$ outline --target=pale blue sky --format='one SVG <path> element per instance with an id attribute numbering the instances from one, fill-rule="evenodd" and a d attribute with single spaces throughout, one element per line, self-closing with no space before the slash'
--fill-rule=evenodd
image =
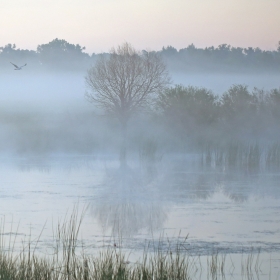
<path id="1" fill-rule="evenodd" d="M 87 52 L 97 52 L 107 51 L 112 47 L 127 41 L 131 43 L 138 49 L 152 49 L 159 50 L 164 46 L 171 45 L 179 49 L 194 43 L 197 47 L 216 46 L 223 43 L 244 47 L 252 46 L 270 50 L 276 49 L 280 36 L 280 0 L 274 0 L 130 0 L 0 0 L 0 46 L 10 43 L 14 43 L 20 48 L 36 49 L 38 44 L 47 43 L 55 38 L 64 39 L 71 43 L 78 44 L 85 46 Z"/>

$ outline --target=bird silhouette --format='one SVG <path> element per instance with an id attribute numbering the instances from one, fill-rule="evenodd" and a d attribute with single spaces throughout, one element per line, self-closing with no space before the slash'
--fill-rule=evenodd
<path id="1" fill-rule="evenodd" d="M 13 70 L 20 70 L 25 66 L 28 64 L 26 63 L 22 66 L 20 66 L 20 67 L 16 65 L 11 62 L 10 63 L 16 68 Z"/>

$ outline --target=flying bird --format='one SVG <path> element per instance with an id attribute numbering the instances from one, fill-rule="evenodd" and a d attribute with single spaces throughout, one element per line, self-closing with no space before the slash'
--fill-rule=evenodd
<path id="1" fill-rule="evenodd" d="M 22 66 L 20 66 L 20 67 L 10 62 L 15 68 L 14 70 L 20 70 L 25 66 L 28 64 L 26 63 Z"/>

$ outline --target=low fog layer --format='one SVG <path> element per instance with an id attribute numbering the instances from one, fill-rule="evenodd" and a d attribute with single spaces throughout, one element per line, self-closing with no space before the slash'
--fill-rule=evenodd
<path id="1" fill-rule="evenodd" d="M 53 112 L 54 110 L 61 111 L 74 106 L 76 110 L 80 107 L 86 107 L 87 104 L 84 99 L 85 86 L 83 73 L 52 73 L 51 71 L 37 74 L 27 68 L 20 71 L 15 71 L 12 69 L 7 73 L 1 75 L 0 92 L 1 92 L 0 99 L 1 108 L 4 108 L 17 111 L 45 111 L 49 113 Z"/>
<path id="2" fill-rule="evenodd" d="M 127 147 L 131 154 L 141 151 L 151 154 L 194 152 L 201 153 L 207 162 L 224 162 L 249 161 L 258 162 L 262 161 L 280 163 L 279 148 L 279 113 L 280 103 L 278 63 L 280 50 L 267 52 L 255 49 L 238 51 L 239 59 L 232 60 L 235 48 L 224 47 L 200 51 L 193 47 L 178 51 L 171 47 L 163 48 L 159 55 L 164 59 L 171 76 L 172 82 L 166 90 L 161 89 L 156 99 L 140 113 L 135 113 L 128 123 L 127 132 Z M 1 64 L 0 101 L 0 154 L 30 154 L 76 153 L 81 154 L 114 153 L 118 154 L 122 140 L 120 121 L 109 115 L 105 114 L 85 98 L 86 86 L 85 78 L 90 65 L 95 65 L 98 55 L 87 55 L 82 47 L 70 44 L 63 40 L 56 40 L 44 45 L 39 45 L 37 51 L 20 50 L 10 44 L 1 48 L 0 57 Z M 193 65 L 200 60 L 199 68 L 181 67 L 179 57 L 184 65 Z M 27 64 L 22 70 L 15 71 L 11 61 L 20 65 Z M 251 65 L 247 70 L 242 58 Z M 235 159 L 229 158 L 232 153 L 237 154 Z M 265 66 L 261 72 L 261 60 Z M 209 53 L 208 59 L 202 57 Z M 211 68 L 218 61 L 217 67 Z M 109 53 L 102 56 L 108 57 Z"/>
<path id="3" fill-rule="evenodd" d="M 85 110 L 95 110 L 94 106 L 87 103 L 84 95 L 86 90 L 85 79 L 86 72 L 66 72 L 44 71 L 37 73 L 28 65 L 24 70 L 18 71 L 14 71 L 12 67 L 5 73 L 1 73 L 0 92 L 0 107 L 6 110 L 32 111 L 40 111 L 42 110 L 50 112 L 57 110 L 60 112 L 70 108 L 74 110 L 81 108 Z M 216 95 L 221 95 L 228 90 L 230 86 L 239 84 L 246 85 L 250 91 L 255 87 L 266 90 L 271 90 L 280 86 L 278 74 L 214 74 L 204 73 L 190 74 L 182 72 L 170 72 L 172 85 L 180 84 L 186 86 L 204 87 L 210 90 Z"/>
<path id="4" fill-rule="evenodd" d="M 256 156 L 260 155 L 263 161 L 267 161 L 269 157 L 269 149 L 273 149 L 276 157 L 269 160 L 279 162 L 279 109 L 279 90 L 264 89 L 260 88 L 253 90 L 254 83 L 247 87 L 243 85 L 233 86 L 220 76 L 223 85 L 226 89 L 223 93 L 207 88 L 171 86 L 169 90 L 161 93 L 161 98 L 165 98 L 164 102 L 159 98 L 154 106 L 144 113 L 135 115 L 128 124 L 128 136 L 127 143 L 129 154 L 138 156 L 141 149 L 145 152 L 159 156 L 171 152 L 196 152 L 201 153 L 210 160 L 214 160 L 213 153 L 218 161 L 218 151 L 222 161 L 233 151 L 249 156 L 250 150 L 254 149 Z M 86 90 L 83 73 L 46 73 L 45 75 L 15 71 L 10 74 L 6 74 L 1 82 L 0 139 L 0 154 L 33 155 L 61 153 L 66 154 L 87 154 L 114 153 L 118 155 L 122 137 L 118 120 L 104 114 L 86 100 L 84 95 Z M 193 84 L 204 86 L 206 76 L 202 75 Z M 261 83 L 260 79 L 256 76 L 255 84 Z M 221 86 L 217 81 L 216 86 Z M 220 80 L 217 75 L 216 81 Z"/>

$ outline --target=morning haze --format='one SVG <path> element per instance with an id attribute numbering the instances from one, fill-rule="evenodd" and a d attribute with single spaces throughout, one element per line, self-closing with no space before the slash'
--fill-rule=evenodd
<path id="1" fill-rule="evenodd" d="M 15 140 L 7 145 L 29 146 L 18 148 L 13 146 L 12 151 L 31 152 L 35 141 L 37 146 L 36 152 L 66 152 L 71 146 L 70 154 L 81 151 L 91 153 L 95 148 L 98 153 L 99 142 L 110 141 L 114 136 L 106 138 L 100 136 L 106 131 L 117 133 L 118 122 L 113 125 L 114 129 L 104 128 L 115 120 L 111 118 L 95 104 L 90 104 L 89 100 L 85 94 L 94 81 L 89 82 L 89 74 L 100 61 L 109 59 L 112 54 L 110 50 L 103 54 L 93 53 L 87 53 L 85 47 L 78 44 L 72 44 L 63 39 L 56 38 L 48 43 L 38 45 L 36 51 L 19 49 L 15 44 L 9 44 L 2 46 L 0 56 L 2 81 L 0 87 L 1 91 L 2 123 L 9 133 L 22 123 L 8 121 L 8 126 L 5 117 L 19 115 L 16 119 L 20 119 L 24 115 L 29 115 L 28 120 L 38 122 L 36 126 L 43 134 L 36 134 L 35 125 L 24 123 L 33 129 L 28 134 L 25 129 L 17 131 L 17 137 L 9 136 Z M 153 94 L 153 99 L 146 103 L 140 111 L 136 108 L 132 108 L 130 112 L 132 119 L 127 123 L 132 129 L 128 136 L 132 139 L 130 144 L 137 150 L 137 144 L 133 139 L 139 134 L 149 135 L 157 127 L 157 138 L 161 141 L 168 138 L 171 133 L 175 142 L 182 138 L 182 132 L 186 143 L 193 138 L 197 130 L 205 129 L 198 124 L 196 119 L 192 119 L 193 126 L 191 130 L 181 130 L 178 122 L 174 120 L 178 128 L 177 132 L 171 131 L 173 124 L 167 125 L 165 118 L 174 118 L 175 116 L 162 115 L 162 109 L 159 100 L 164 95 L 182 85 L 181 96 L 198 93 L 202 89 L 209 93 L 215 100 L 216 107 L 212 108 L 211 102 L 198 110 L 208 110 L 210 115 L 204 117 L 209 118 L 215 113 L 215 119 L 211 125 L 217 130 L 214 134 L 223 139 L 225 135 L 222 126 L 230 128 L 230 124 L 225 122 L 223 110 L 224 98 L 232 88 L 247 102 L 249 107 L 256 107 L 252 113 L 251 118 L 256 121 L 256 117 L 261 118 L 264 123 L 270 123 L 272 127 L 267 127 L 264 132 L 259 126 L 257 133 L 257 138 L 250 139 L 254 142 L 267 138 L 266 129 L 275 130 L 274 134 L 278 136 L 276 126 L 277 120 L 272 115 L 270 105 L 272 98 L 277 98 L 279 89 L 280 57 L 280 45 L 273 50 L 268 51 L 257 48 L 245 48 L 235 47 L 225 44 L 214 47 L 199 48 L 192 44 L 181 49 L 177 49 L 171 46 L 164 47 L 159 51 L 148 52 L 144 50 L 136 51 L 137 56 L 143 57 L 147 54 L 153 55 L 162 61 L 166 72 L 166 81 Z M 27 62 L 26 66 L 16 71 L 11 63 L 17 63 L 20 67 Z M 241 117 L 247 110 L 245 104 L 244 111 L 235 111 L 234 115 Z M 65 146 L 57 141 L 64 141 L 63 139 L 74 143 Z M 181 121 L 185 123 L 190 118 L 186 115 Z M 153 76 L 151 72 L 141 83 Z M 165 106 L 175 106 L 174 101 L 170 100 L 170 104 Z M 81 135 L 75 130 L 84 131 L 85 135 Z M 1 150 L 6 150 L 4 140 Z M 212 131 L 209 123 L 206 130 Z M 191 86 L 194 93 L 188 93 Z M 197 99 L 198 104 L 193 106 L 198 106 L 202 100 Z M 21 142 L 21 134 L 26 139 Z M 93 90 L 91 98 L 97 93 Z M 63 136 L 64 132 L 72 137 Z M 199 141 L 206 141 L 203 136 Z M 268 109 L 260 111 L 259 107 Z M 249 120 L 244 116 L 243 122 Z M 263 97 L 258 97 L 262 91 Z M 90 147 L 90 141 L 95 144 Z M 162 137 L 158 134 L 161 129 Z M 199 111 L 197 117 L 203 113 Z M 270 138 L 272 142 L 278 140 Z M 255 127 L 254 123 L 248 126 Z M 116 141 L 112 146 L 118 145 Z"/>
<path id="2" fill-rule="evenodd" d="M 7 279 L 62 279 L 207 279 L 278 279 L 280 270 L 279 222 L 280 180 L 280 73 L 279 2 L 274 0 L 262 1 L 241 0 L 141 1 L 51 1 L 17 1 L 0 3 L 0 212 L 3 217 L 0 222 L 0 278 Z"/>

